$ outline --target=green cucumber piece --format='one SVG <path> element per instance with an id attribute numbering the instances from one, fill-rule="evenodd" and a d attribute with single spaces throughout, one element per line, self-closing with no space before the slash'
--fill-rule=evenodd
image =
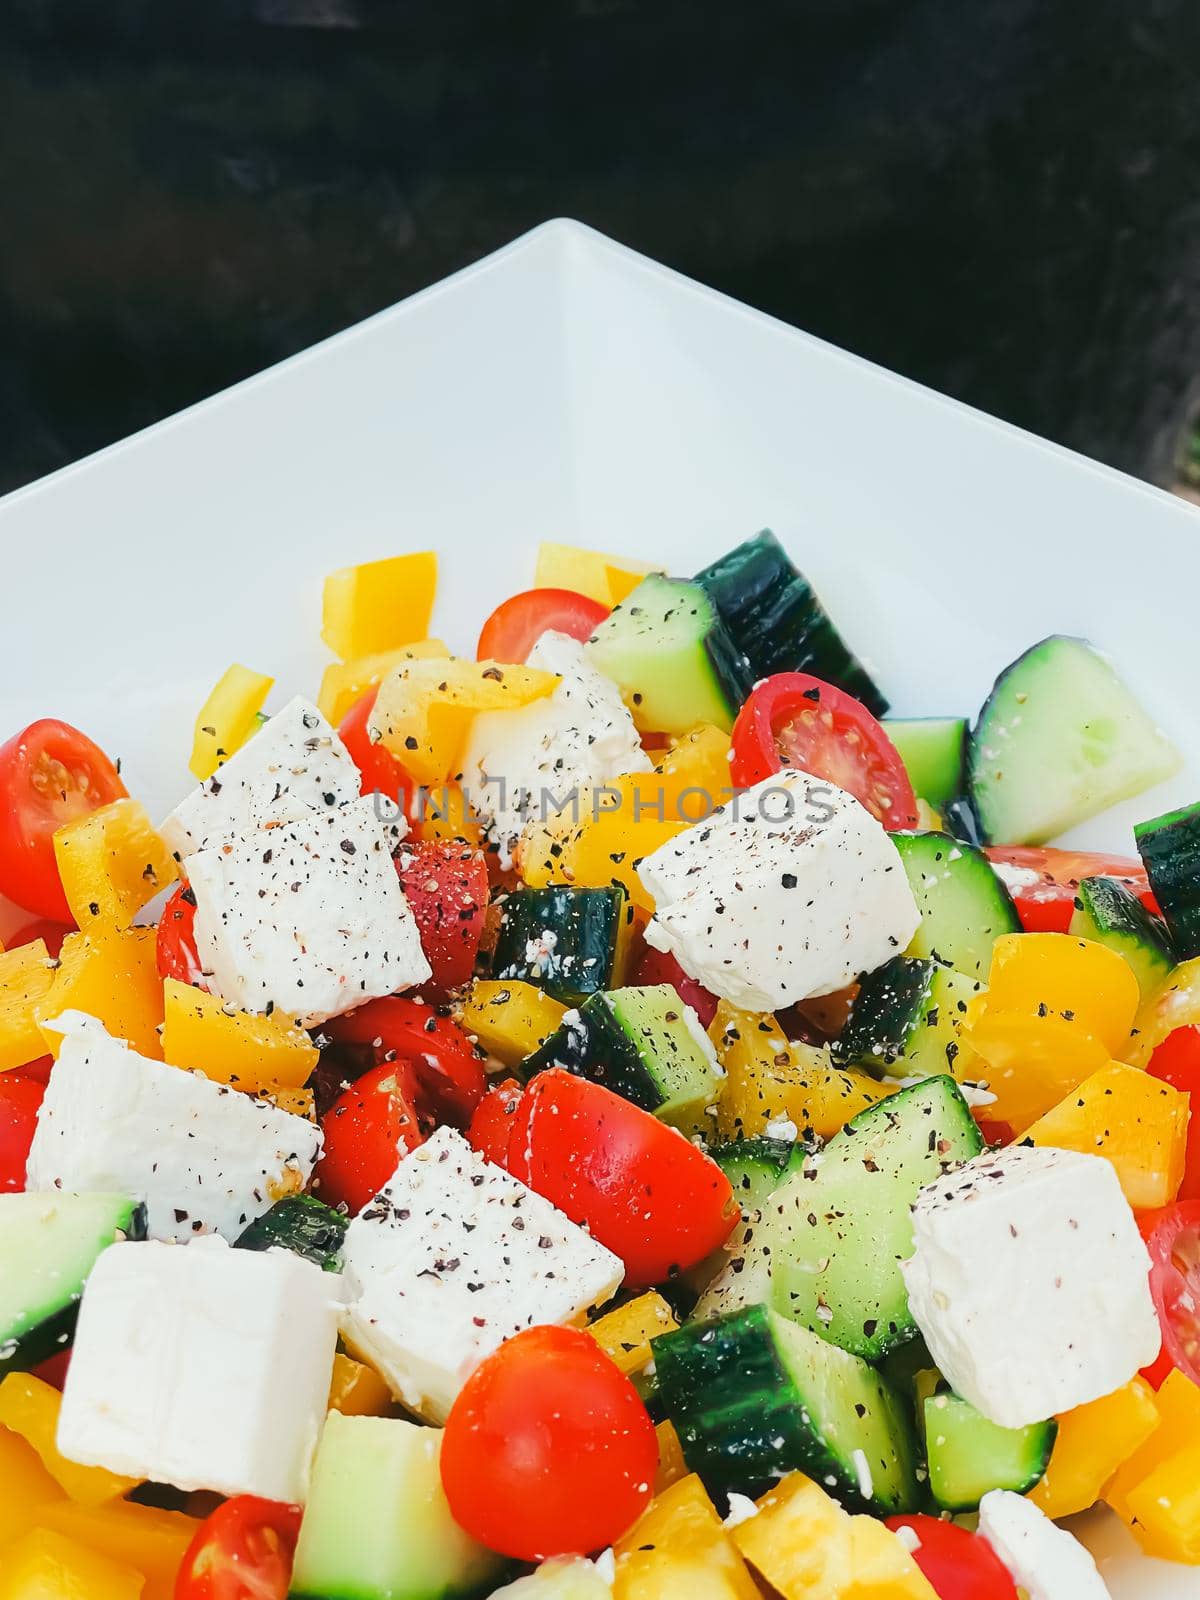
<path id="1" fill-rule="evenodd" d="M 772 1192 L 796 1172 L 803 1168 L 806 1156 L 812 1151 L 801 1141 L 793 1142 L 768 1136 L 760 1136 L 732 1142 L 710 1149 L 709 1154 L 725 1173 L 733 1188 L 735 1197 L 744 1214 L 758 1211 Z"/>
<path id="2" fill-rule="evenodd" d="M 936 960 L 969 978 L 986 979 L 996 938 L 1021 929 L 1018 913 L 1008 892 L 979 848 L 941 832 L 897 832 L 890 835 L 901 857 L 922 921 L 905 954 Z"/>
<path id="3" fill-rule="evenodd" d="M 1134 972 L 1143 999 L 1160 986 L 1175 963 L 1170 939 L 1164 921 L 1150 912 L 1127 884 L 1115 878 L 1100 876 L 1084 879 L 1079 883 L 1069 933 L 1104 944 L 1122 956 Z"/>
<path id="4" fill-rule="evenodd" d="M 915 1508 L 919 1498 L 916 1440 L 903 1401 L 874 1368 L 761 1306 L 753 1306 L 729 1316 L 691 1324 L 651 1341 L 661 1399 L 678 1434 L 686 1464 L 701 1477 L 712 1494 L 756 1494 L 792 1470 L 804 1471 L 849 1504 L 889 1512 Z"/>
<path id="5" fill-rule="evenodd" d="M 120 1195 L 23 1192 L 0 1194 L 0 1378 L 7 1372 L 26 1370 L 63 1351 L 71 1342 L 85 1283 L 100 1254 L 114 1242 L 147 1238 L 146 1206 L 129 1197 Z"/>
<path id="6" fill-rule="evenodd" d="M 713 1047 L 694 1012 L 682 1003 L 675 988 L 665 985 L 622 988 L 591 996 L 577 1011 L 568 1012 L 557 1030 L 518 1069 L 525 1081 L 547 1068 L 560 1067 L 600 1083 L 690 1136 L 712 1131 L 708 1112 L 717 1100 L 723 1075 Z"/>
<path id="7" fill-rule="evenodd" d="M 1200 802 L 1135 825 L 1136 844 L 1162 912 L 1178 961 L 1189 960 L 1200 954 Z"/>
<path id="8" fill-rule="evenodd" d="M 236 1248 L 262 1251 L 277 1247 L 287 1249 L 329 1272 L 341 1272 L 341 1252 L 349 1218 L 313 1196 L 298 1194 L 284 1197 L 259 1218 L 249 1224 L 236 1240 Z"/>
<path id="9" fill-rule="evenodd" d="M 640 730 L 680 735 L 705 722 L 728 732 L 754 680 L 745 658 L 731 640 L 708 593 L 699 584 L 652 575 L 644 579 L 599 626 L 586 647 L 592 665 L 618 684 Z"/>
<path id="10" fill-rule="evenodd" d="M 732 640 L 749 662 L 752 681 L 785 671 L 803 671 L 839 687 L 862 702 L 875 716 L 882 716 L 888 703 L 862 664 L 845 643 L 808 581 L 796 568 L 773 533 L 766 528 L 701 571 L 695 579 L 710 595 Z"/>
<path id="11" fill-rule="evenodd" d="M 1083 640 L 1054 635 L 1033 646 L 1000 674 L 972 732 L 968 762 L 972 794 L 987 836 L 1003 844 L 1039 844 L 1167 778 L 1180 768 L 1180 756 L 1116 673 L 1110 661 Z"/>
<path id="12" fill-rule="evenodd" d="M 1014 1429 L 999 1426 L 982 1415 L 971 1404 L 952 1392 L 938 1392 L 923 1398 L 923 1427 L 931 1493 L 939 1507 L 951 1511 L 975 1510 L 984 1494 L 996 1488 L 1022 1494 L 1033 1488 L 1045 1473 L 1059 1426 L 1053 1419 Z"/>
<path id="13" fill-rule="evenodd" d="M 622 888 L 581 888 L 557 885 L 543 888 L 516 890 L 503 902 L 501 924 L 493 957 L 493 976 L 532 983 L 567 1005 L 580 1005 L 591 995 L 609 988 L 613 983 L 619 939 L 628 909 Z"/>
<path id="14" fill-rule="evenodd" d="M 883 724 L 884 729 L 901 756 L 915 793 L 935 808 L 940 808 L 960 796 L 965 789 L 967 722 L 964 718 L 886 719 Z"/>
<path id="15" fill-rule="evenodd" d="M 959 1050 L 958 1025 L 971 998 L 981 991 L 982 984 L 930 958 L 897 957 L 863 979 L 843 1031 L 832 1047 L 837 1060 L 897 1077 L 926 1077 L 952 1072 Z"/>

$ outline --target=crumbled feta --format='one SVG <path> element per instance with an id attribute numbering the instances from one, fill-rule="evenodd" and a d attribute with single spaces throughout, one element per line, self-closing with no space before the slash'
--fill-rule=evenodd
<path id="1" fill-rule="evenodd" d="M 759 1513 L 759 1508 L 754 1500 L 743 1494 L 732 1492 L 727 1495 L 728 1511 L 723 1524 L 725 1528 L 731 1530 L 756 1517 Z"/>
<path id="2" fill-rule="evenodd" d="M 311 1176 L 323 1140 L 319 1129 L 311 1122 L 193 1072 L 145 1058 L 109 1035 L 98 1019 L 68 1011 L 50 1025 L 64 1036 L 59 1057 L 49 1077 L 27 1163 L 28 1190 L 129 1194 L 147 1203 L 150 1234 L 157 1239 L 191 1239 L 198 1233 L 217 1232 L 232 1241 L 279 1198 L 302 1189 Z"/>
<path id="3" fill-rule="evenodd" d="M 57 1446 L 69 1460 L 194 1491 L 259 1495 L 275 1501 L 303 1503 L 308 1491 L 311 1462 L 326 1409 L 339 1321 L 338 1279 L 289 1251 L 233 1251 L 220 1239 L 209 1237 L 186 1248 L 156 1242 L 115 1244 L 100 1257 L 85 1287 L 58 1426 Z"/>
<path id="4" fill-rule="evenodd" d="M 622 1262 L 544 1199 L 474 1152 L 458 1132 L 444 1128 L 401 1160 L 391 1181 L 349 1226 L 342 1253 L 349 1303 L 344 1328 L 345 1338 L 377 1367 L 409 1408 L 434 1421 L 443 1422 L 461 1386 L 480 1361 L 514 1333 L 538 1323 L 573 1323 L 614 1293 L 623 1276 Z"/>
<path id="5" fill-rule="evenodd" d="M 1113 1167 L 1100 1157 L 1048 1148 L 1014 1146 L 979 1157 L 921 1190 L 913 1210 L 915 1253 L 902 1267 L 911 1309 L 936 1364 L 954 1390 L 996 1424 L 1017 1429 L 1113 1392 L 1157 1356 L 1160 1344 L 1159 1326 L 1148 1286 L 1149 1258 Z"/>
<path id="6" fill-rule="evenodd" d="M 1069 1532 L 1055 1525 L 1034 1503 L 1020 1495 L 1006 1490 L 992 1490 L 983 1496 L 979 1510 L 979 1531 L 1029 1600 L 1111 1600 L 1110 1591 L 1101 1577 L 1090 1552 Z"/>

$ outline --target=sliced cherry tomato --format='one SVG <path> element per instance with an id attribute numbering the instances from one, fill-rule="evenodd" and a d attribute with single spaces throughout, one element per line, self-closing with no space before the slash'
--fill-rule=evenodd
<path id="1" fill-rule="evenodd" d="M 491 1549 L 526 1562 L 597 1550 L 609 1545 L 631 1526 L 648 1502 L 658 1464 L 655 1429 L 632 1383 L 582 1330 L 538 1325 L 511 1338 L 475 1370 L 456 1399 L 445 1426 L 440 1459 L 442 1480 L 453 1516 L 462 1527 Z"/>
<path id="2" fill-rule="evenodd" d="M 1025 932 L 1068 932 L 1079 884 L 1084 877 L 1105 876 L 1117 878 L 1128 886 L 1153 913 L 1159 911 L 1144 868 L 1137 858 L 1032 846 L 986 846 L 985 853 L 1011 894 Z"/>
<path id="3" fill-rule="evenodd" d="M 23 926 L 6 941 L 6 948 L 13 949 L 40 939 L 45 943 L 48 955 L 56 960 L 60 954 L 63 941 L 69 933 L 76 931 L 73 924 L 67 924 L 47 919 L 38 919 Z"/>
<path id="4" fill-rule="evenodd" d="M 976 1111 L 975 1120 L 986 1145 L 990 1147 L 1007 1146 L 1015 1140 L 1015 1130 L 1008 1122 L 988 1118 Z"/>
<path id="5" fill-rule="evenodd" d="M 495 1164 L 505 1168 L 508 1164 L 509 1143 L 515 1117 L 524 1099 L 525 1090 L 517 1080 L 510 1078 L 502 1081 L 486 1094 L 473 1115 L 468 1132 L 468 1139 L 475 1150 Z"/>
<path id="6" fill-rule="evenodd" d="M 610 608 L 587 596 L 567 589 L 544 588 L 525 591 L 506 600 L 492 612 L 482 628 L 477 649 L 477 659 L 524 663 L 537 640 L 547 631 L 553 630 L 582 641 L 587 639 L 610 613 Z"/>
<path id="7" fill-rule="evenodd" d="M 403 890 L 416 922 L 423 950 L 432 970 L 432 978 L 421 992 L 440 998 L 470 981 L 485 927 L 490 887 L 487 859 L 482 852 L 463 842 L 428 840 L 402 843 L 396 862 Z"/>
<path id="8" fill-rule="evenodd" d="M 33 1369 L 35 1376 L 60 1391 L 64 1388 L 72 1351 L 68 1348 L 49 1358 Z"/>
<path id="9" fill-rule="evenodd" d="M 72 919 L 59 876 L 52 841 L 56 829 L 127 794 L 116 767 L 89 738 L 63 721 L 47 719 L 35 722 L 0 746 L 0 892 L 18 905 L 39 916 L 70 924 Z"/>
<path id="10" fill-rule="evenodd" d="M 197 987 L 205 987 L 194 934 L 194 925 L 196 910 L 195 899 L 189 888 L 181 885 L 168 899 L 159 921 L 156 942 L 156 958 L 158 971 L 161 977 Z"/>
<path id="11" fill-rule="evenodd" d="M 351 709 L 342 720 L 338 732 L 361 776 L 361 790 L 364 795 L 379 793 L 398 804 L 405 812 L 411 822 L 410 808 L 413 802 L 414 786 L 410 775 L 381 742 L 373 741 L 368 732 L 368 720 L 378 695 L 378 686 L 367 692 Z"/>
<path id="12" fill-rule="evenodd" d="M 174 1600 L 286 1600 L 302 1516 L 301 1508 L 243 1494 L 223 1502 L 200 1526 L 186 1551 L 176 1579 Z"/>
<path id="13" fill-rule="evenodd" d="M 913 1558 L 940 1600 L 1017 1600 L 1018 1592 L 1010 1575 L 986 1540 L 962 1527 L 924 1514 L 887 1517 L 886 1526 L 893 1530 L 909 1529 L 920 1542 L 913 1551 Z"/>
<path id="14" fill-rule="evenodd" d="M 1141 1374 L 1157 1389 L 1174 1367 L 1182 1371 L 1192 1382 L 1200 1385 L 1200 1201 L 1187 1201 L 1141 1215 L 1137 1220 L 1151 1258 L 1150 1286 L 1162 1330 L 1163 1344 L 1158 1358 Z"/>
<path id="15" fill-rule="evenodd" d="M 45 1083 L 37 1076 L 23 1068 L 0 1073 L 0 1192 L 18 1192 L 24 1190 L 28 1154 L 36 1130 L 38 1113 L 45 1090 Z"/>
<path id="16" fill-rule="evenodd" d="M 1154 1051 L 1146 1069 L 1150 1075 L 1191 1096 L 1191 1116 L 1189 1121 L 1184 1176 L 1176 1197 L 1177 1201 L 1200 1201 L 1200 1026 L 1193 1024 L 1175 1028 Z"/>
<path id="17" fill-rule="evenodd" d="M 638 959 L 630 982 L 637 986 L 652 986 L 666 984 L 674 987 L 682 1002 L 692 1007 L 704 1028 L 708 1028 L 716 1014 L 718 1000 L 716 996 L 686 974 L 674 956 L 646 945 Z"/>
<path id="18" fill-rule="evenodd" d="M 854 795 L 889 830 L 917 828 L 918 820 L 915 795 L 901 757 L 880 723 L 859 701 L 832 685 L 804 673 L 779 673 L 758 683 L 738 714 L 732 733 L 731 778 L 737 788 L 749 787 L 786 766 L 797 767 Z"/>
<path id="19" fill-rule="evenodd" d="M 390 1180 L 403 1154 L 419 1145 L 424 1137 L 416 1109 L 417 1079 L 409 1061 L 395 1061 L 372 1068 L 339 1097 L 321 1120 L 325 1144 L 314 1174 L 320 1198 L 332 1205 L 343 1203 L 356 1215 Z"/>
<path id="20" fill-rule="evenodd" d="M 325 1024 L 325 1032 L 335 1043 L 369 1047 L 377 1064 L 405 1062 L 412 1070 L 418 1107 L 438 1121 L 465 1128 L 486 1091 L 486 1078 L 481 1060 L 463 1029 L 451 1018 L 423 1001 L 398 996 L 378 999 Z"/>

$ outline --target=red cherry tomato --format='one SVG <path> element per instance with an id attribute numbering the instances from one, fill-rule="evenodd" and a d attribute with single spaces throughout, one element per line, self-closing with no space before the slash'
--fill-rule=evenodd
<path id="1" fill-rule="evenodd" d="M 406 1063 L 412 1071 L 417 1104 L 437 1120 L 465 1128 L 486 1091 L 486 1079 L 482 1062 L 464 1031 L 454 1020 L 421 1001 L 398 996 L 378 999 L 324 1024 L 324 1030 L 335 1043 L 369 1047 L 377 1063 Z"/>
<path id="2" fill-rule="evenodd" d="M 1151 1258 L 1150 1286 L 1164 1340 L 1159 1356 L 1141 1374 L 1157 1389 L 1174 1368 L 1178 1368 L 1194 1383 L 1200 1386 L 1200 1201 L 1188 1201 L 1140 1215 L 1137 1221 Z"/>
<path id="3" fill-rule="evenodd" d="M 72 918 L 61 884 L 52 844 L 53 834 L 59 827 L 128 794 L 115 766 L 89 738 L 63 721 L 45 719 L 35 722 L 0 746 L 0 892 L 18 905 L 39 916 L 70 924 Z"/>
<path id="4" fill-rule="evenodd" d="M 15 1069 L 0 1074 L 0 1192 L 18 1192 L 24 1190 L 28 1154 L 36 1130 L 38 1113 L 45 1090 L 45 1082 L 25 1069 Z"/>
<path id="5" fill-rule="evenodd" d="M 184 1556 L 175 1584 L 175 1600 L 286 1600 L 302 1515 L 301 1508 L 243 1494 L 223 1502 L 199 1527 Z"/>
<path id="6" fill-rule="evenodd" d="M 1080 883 L 1084 877 L 1111 876 L 1125 883 L 1153 913 L 1159 911 L 1144 868 L 1137 858 L 1032 846 L 993 846 L 984 850 L 1013 898 L 1024 932 L 1068 932 Z"/>
<path id="7" fill-rule="evenodd" d="M 41 939 L 45 943 L 48 955 L 56 959 L 60 954 L 63 941 L 69 933 L 76 931 L 73 924 L 67 924 L 46 919 L 38 919 L 25 925 L 5 942 L 7 949 L 14 949 Z"/>
<path id="8" fill-rule="evenodd" d="M 535 642 L 550 629 L 582 641 L 587 639 L 610 613 L 610 608 L 582 594 L 567 589 L 545 588 L 522 592 L 505 601 L 493 611 L 484 624 L 477 647 L 477 659 L 524 663 Z"/>
<path id="9" fill-rule="evenodd" d="M 415 918 L 423 949 L 433 974 L 422 992 L 440 997 L 470 981 L 486 921 L 490 884 L 487 860 L 482 852 L 463 842 L 433 840 L 403 842 L 396 863 L 404 893 Z"/>
<path id="10" fill-rule="evenodd" d="M 64 1387 L 71 1357 L 71 1349 L 65 1349 L 40 1364 L 33 1369 L 36 1376 L 61 1392 Z"/>
<path id="11" fill-rule="evenodd" d="M 779 673 L 758 683 L 738 714 L 732 733 L 731 778 L 737 788 L 747 788 L 787 766 L 797 767 L 854 795 L 889 830 L 917 828 L 918 820 L 915 796 L 902 759 L 883 727 L 859 701 L 832 685 L 804 673 Z"/>
<path id="12" fill-rule="evenodd" d="M 194 934 L 196 908 L 194 896 L 186 886 L 180 886 L 168 899 L 159 921 L 156 940 L 156 957 L 158 972 L 162 978 L 175 980 L 190 986 L 205 987 Z"/>
<path id="13" fill-rule="evenodd" d="M 976 1112 L 975 1120 L 986 1145 L 990 1147 L 1005 1146 L 1011 1144 L 1015 1138 L 1015 1129 L 1006 1121 L 990 1119 Z"/>
<path id="14" fill-rule="evenodd" d="M 379 793 L 394 801 L 408 814 L 413 800 L 414 785 L 408 773 L 383 744 L 370 739 L 367 724 L 378 694 L 377 687 L 368 691 L 351 709 L 342 720 L 338 732 L 361 776 L 361 790 L 364 795 Z"/>
<path id="15" fill-rule="evenodd" d="M 674 987 L 682 1002 L 692 1007 L 703 1027 L 707 1029 L 715 1016 L 718 1004 L 717 996 L 686 974 L 674 956 L 645 945 L 636 963 L 630 982 L 636 986 L 652 986 L 666 984 Z"/>
<path id="16" fill-rule="evenodd" d="M 1200 1201 L 1200 1025 L 1185 1025 L 1172 1031 L 1153 1053 L 1147 1068 L 1150 1075 L 1191 1096 L 1192 1113 L 1189 1122 L 1184 1175 L 1176 1197 L 1177 1201 Z"/>
<path id="17" fill-rule="evenodd" d="M 517 1080 L 510 1078 L 502 1081 L 487 1093 L 477 1107 L 468 1129 L 468 1140 L 476 1151 L 495 1164 L 504 1167 L 508 1164 L 509 1142 L 514 1120 L 525 1098 L 525 1090 Z"/>
<path id="18" fill-rule="evenodd" d="M 404 1060 L 379 1065 L 361 1077 L 335 1101 L 321 1121 L 325 1144 L 313 1176 L 320 1198 L 332 1205 L 344 1204 L 355 1215 L 382 1189 L 393 1175 L 402 1155 L 422 1143 L 423 1137 L 416 1109 L 416 1080 L 412 1066 Z"/>
<path id="19" fill-rule="evenodd" d="M 941 1600 L 1017 1600 L 1018 1592 L 1010 1575 L 986 1540 L 955 1524 L 922 1514 L 889 1517 L 885 1523 L 891 1530 L 910 1529 L 920 1542 L 912 1557 Z"/>
<path id="20" fill-rule="evenodd" d="M 654 1428 L 633 1385 L 584 1331 L 554 1326 L 536 1326 L 509 1339 L 474 1371 L 455 1402 L 445 1427 L 440 1458 L 443 1485 L 454 1517 L 470 1534 L 495 1551 L 525 1561 L 596 1550 L 609 1545 L 630 1527 L 649 1501 L 657 1466 L 657 1442 Z"/>

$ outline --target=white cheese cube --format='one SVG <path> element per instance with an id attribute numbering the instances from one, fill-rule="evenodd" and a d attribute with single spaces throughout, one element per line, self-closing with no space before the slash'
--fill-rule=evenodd
<path id="1" fill-rule="evenodd" d="M 309 1026 L 425 980 L 431 975 L 413 915 L 403 894 L 382 823 L 369 796 L 345 806 L 266 829 L 219 850 L 206 850 L 193 855 L 186 864 L 196 903 L 195 936 L 200 963 L 223 998 L 250 1012 L 278 1009 Z"/>
<path id="2" fill-rule="evenodd" d="M 150 1234 L 159 1240 L 189 1239 L 202 1232 L 216 1232 L 231 1240 L 278 1199 L 306 1186 L 323 1143 L 320 1131 L 312 1122 L 194 1073 L 145 1058 L 109 1035 L 97 1019 L 69 1011 L 52 1024 L 65 1037 L 41 1106 L 27 1164 L 28 1190 L 127 1194 L 147 1202 Z"/>
<path id="3" fill-rule="evenodd" d="M 216 773 L 190 793 L 163 822 L 160 832 L 180 861 L 204 848 L 220 848 L 268 825 L 345 804 L 360 796 L 359 772 L 333 727 L 310 701 L 297 696 L 268 721 Z"/>
<path id="4" fill-rule="evenodd" d="M 955 1391 L 996 1424 L 1013 1429 L 1037 1422 L 1113 1392 L 1157 1356 L 1160 1344 L 1159 1326 L 1148 1286 L 1149 1258 L 1113 1167 L 1100 1157 L 1054 1149 L 1015 1146 L 979 1157 L 921 1190 L 913 1210 L 915 1253 L 902 1267 L 911 1309 L 935 1363 Z"/>
<path id="5" fill-rule="evenodd" d="M 514 710 L 481 713 L 473 721 L 463 759 L 462 777 L 475 811 L 485 820 L 489 836 L 500 848 L 506 863 L 525 824 L 553 814 L 564 801 L 569 820 L 571 797 L 585 787 L 627 773 L 651 770 L 651 764 L 616 684 L 589 664 L 580 641 L 550 630 L 540 637 L 528 656 L 528 665 L 560 675 L 561 681 L 551 696 Z"/>
<path id="6" fill-rule="evenodd" d="M 838 990 L 905 950 L 921 919 L 899 855 L 883 827 L 851 794 L 795 768 L 786 768 L 744 792 L 646 857 L 637 870 L 656 907 L 645 933 L 647 944 L 674 955 L 689 976 L 741 1008 L 763 1012 Z"/>
<path id="7" fill-rule="evenodd" d="M 312 1459 L 326 1411 L 340 1311 L 337 1277 L 285 1250 L 237 1251 L 211 1237 L 185 1247 L 152 1242 L 114 1245 L 100 1257 L 85 1286 L 58 1426 L 57 1447 L 69 1460 L 192 1490 L 263 1496 L 276 1501 L 303 1503 L 307 1496 Z"/>
<path id="8" fill-rule="evenodd" d="M 460 1388 L 476 1366 L 508 1337 L 534 1324 L 572 1324 L 613 1294 L 624 1276 L 622 1262 L 548 1202 L 472 1150 L 459 1133 L 443 1128 L 402 1160 L 388 1185 L 349 1226 L 342 1254 L 348 1304 L 343 1336 L 381 1371 L 406 1406 L 433 1421 L 443 1422 Z"/>
<path id="9" fill-rule="evenodd" d="M 1069 1532 L 1056 1526 L 1035 1504 L 1020 1495 L 1004 1490 L 993 1490 L 984 1495 L 979 1508 L 979 1533 L 990 1545 L 1015 1582 L 1031 1600 L 1112 1600 L 1090 1552 Z"/>

